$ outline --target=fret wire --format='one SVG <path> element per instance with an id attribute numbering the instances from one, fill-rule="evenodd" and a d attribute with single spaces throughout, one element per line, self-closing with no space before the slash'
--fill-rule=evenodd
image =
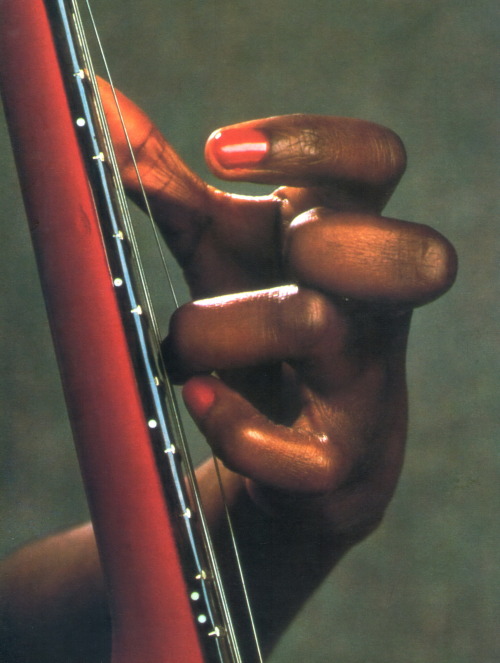
<path id="1" fill-rule="evenodd" d="M 105 166 L 102 152 L 98 151 L 97 136 L 93 122 L 93 117 L 87 101 L 82 77 L 78 75 L 75 79 L 80 94 L 79 99 L 82 104 L 85 121 L 79 125 L 88 127 L 93 153 L 99 157 L 95 161 L 99 174 L 101 189 L 106 199 L 106 211 L 113 228 L 113 237 L 116 238 L 115 248 L 118 253 L 122 267 L 127 294 L 130 302 L 129 310 L 133 313 L 140 313 L 141 309 L 137 302 L 123 247 L 122 237 L 113 208 L 110 191 L 108 191 Z M 143 367 L 147 374 L 149 389 L 155 405 L 156 415 L 160 421 L 162 431 L 165 440 L 170 440 L 170 434 L 165 420 L 163 408 L 156 382 L 149 360 L 148 345 L 139 315 L 134 315 L 133 319 L 137 338 L 143 359 Z M 203 575 L 203 566 L 199 559 L 192 524 L 188 518 L 183 519 L 198 573 L 207 611 L 210 615 L 214 631 L 218 626 L 211 612 L 211 604 L 207 592 L 207 584 Z M 175 460 L 170 453 L 167 457 L 179 502 L 183 514 L 187 514 L 189 510 L 184 498 L 184 485 Z M 68 23 L 63 2 L 59 0 L 59 5 L 62 20 L 67 31 L 68 44 L 73 62 L 73 71 L 79 73 L 78 64 L 76 53 L 71 41 L 72 36 Z M 220 653 L 220 643 L 217 639 L 214 644 Z M 235 657 L 234 661 L 240 661 L 239 655 Z M 118 177 L 115 182 L 120 182 Z M 232 644 L 230 639 L 227 644 Z"/>
<path id="2" fill-rule="evenodd" d="M 186 474 L 200 519 L 203 542 L 216 585 L 219 587 L 218 594 L 221 606 L 230 635 L 229 641 L 235 663 L 242 663 L 225 594 L 201 500 L 193 466 L 172 388 L 167 377 L 165 383 L 167 402 L 167 414 L 173 430 L 169 432 L 160 407 L 160 427 L 168 440 L 172 433 L 176 444 L 182 451 Z M 154 340 L 158 350 L 160 346 L 160 336 L 151 298 L 139 252 L 134 230 L 118 170 L 117 164 L 89 54 L 78 9 L 74 0 L 73 4 L 77 29 L 88 64 L 90 79 L 95 97 L 98 117 L 104 137 L 106 149 L 106 156 L 110 159 L 112 168 L 117 185 L 118 205 L 122 214 L 128 236 L 134 255 L 138 276 L 152 328 Z M 148 217 L 176 309 L 178 305 L 176 293 L 157 229 L 139 171 L 122 114 L 89 2 L 84 0 L 111 88 L 114 100 L 125 135 Z M 217 461 L 214 457 L 217 478 L 220 486 L 226 520 L 227 520 L 243 592 L 259 662 L 263 661 L 242 568 L 228 506 L 225 497 Z M 166 374 L 160 352 L 157 355 L 165 376 Z M 168 454 L 170 464 L 175 463 L 174 454 Z M 188 533 L 194 547 L 192 529 L 188 528 Z M 210 602 L 207 597 L 206 602 L 210 608 Z M 181 505 L 185 504 L 181 496 Z M 215 633 L 218 628 L 214 623 Z"/>

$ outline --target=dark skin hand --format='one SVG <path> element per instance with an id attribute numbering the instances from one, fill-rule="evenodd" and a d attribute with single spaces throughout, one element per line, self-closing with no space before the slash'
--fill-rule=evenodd
<path id="1" fill-rule="evenodd" d="M 175 312 L 163 350 L 173 378 L 184 384 L 183 393 L 188 409 L 224 467 L 223 473 L 264 648 L 269 649 L 305 600 L 344 553 L 377 527 L 393 494 L 403 462 L 407 415 L 405 349 L 412 309 L 438 297 L 453 284 L 457 257 L 449 243 L 431 228 L 380 215 L 405 169 L 405 151 L 398 137 L 388 129 L 351 119 L 296 115 L 247 122 L 211 135 L 205 153 L 211 170 L 222 179 L 280 185 L 273 194 L 255 199 L 227 194 L 209 186 L 188 170 L 144 113 L 122 95 L 120 102 L 152 211 L 163 236 L 182 267 L 194 300 Z M 65 632 L 73 636 L 73 653 L 61 652 L 61 661 L 94 661 L 105 655 L 106 644 L 98 653 L 86 651 L 77 631 L 85 620 L 85 605 L 103 604 L 92 532 L 88 527 L 79 530 L 80 551 L 64 572 L 64 579 L 43 595 L 56 605 L 58 592 L 68 603 L 91 578 L 94 588 Z M 141 205 L 140 191 L 109 90 L 103 85 L 104 101 L 128 195 Z M 225 528 L 211 461 L 197 470 L 210 521 L 223 556 Z M 6 573 L 8 592 L 14 594 L 20 576 L 67 545 L 63 534 L 28 556 L 21 552 Z M 58 637 L 57 616 L 51 616 L 43 640 Z M 78 577 L 78 556 L 86 554 L 88 568 Z M 233 571 L 228 558 L 228 582 L 233 593 Z M 107 633 L 106 608 L 102 608 L 102 632 Z M 26 606 L 10 608 L 25 618 Z"/>
<path id="2" fill-rule="evenodd" d="M 395 488 L 402 464 L 406 429 L 405 348 L 412 308 L 435 299 L 453 284 L 456 267 L 455 252 L 443 237 L 428 227 L 380 216 L 406 166 L 405 150 L 396 134 L 382 127 L 358 120 L 296 115 L 247 122 L 212 134 L 206 146 L 208 166 L 220 179 L 282 185 L 272 195 L 257 199 L 233 196 L 208 186 L 187 170 L 159 133 L 138 109 L 125 100 L 121 102 L 133 121 L 132 139 L 157 223 L 181 265 L 195 301 L 180 308 L 173 316 L 164 351 L 173 375 L 184 383 L 184 398 L 191 413 L 216 455 L 233 474 L 234 500 L 247 502 L 244 519 L 257 519 L 267 551 L 256 563 L 252 527 L 241 526 L 242 548 L 251 561 L 257 614 L 270 641 L 275 637 L 306 596 L 341 554 L 378 525 Z M 137 196 L 137 184 L 125 150 L 118 151 L 129 192 Z M 117 145 L 123 144 L 118 126 L 111 120 Z M 269 600 L 271 585 L 280 606 Z M 297 584 L 290 590 L 290 577 L 297 578 Z"/>
<path id="3" fill-rule="evenodd" d="M 370 123 L 342 118 L 291 116 L 249 122 L 211 135 L 205 152 L 209 166 L 221 179 L 286 184 L 266 198 L 244 198 L 216 191 L 191 174 L 144 115 L 126 99 L 121 102 L 128 115 L 134 118 L 131 134 L 157 223 L 182 267 L 195 301 L 180 308 L 174 315 L 164 352 L 173 375 L 185 382 L 184 395 L 189 409 L 214 450 L 227 467 L 247 478 L 248 487 L 271 512 L 292 494 L 314 499 L 332 534 L 347 533 L 354 538 L 377 523 L 392 493 L 399 471 L 406 425 L 404 355 L 411 309 L 441 295 L 453 282 L 456 267 L 455 252 L 441 235 L 425 226 L 382 217 L 380 213 L 405 169 L 405 153 L 401 142 L 391 131 Z M 257 164 L 247 165 L 251 148 L 235 150 L 232 145 L 249 138 L 269 143 Z M 124 149 L 117 151 L 128 190 L 135 196 L 137 187 Z M 113 123 L 116 143 L 121 146 L 120 129 Z M 223 379 L 207 375 L 215 370 Z M 228 153 L 231 167 L 223 166 Z M 362 521 L 359 506 L 364 501 Z"/>

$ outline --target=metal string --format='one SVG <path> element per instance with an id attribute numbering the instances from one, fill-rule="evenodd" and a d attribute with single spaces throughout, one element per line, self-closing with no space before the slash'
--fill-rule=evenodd
<path id="1" fill-rule="evenodd" d="M 228 604 L 219 571 L 214 548 L 205 515 L 193 465 L 172 388 L 167 379 L 166 392 L 168 411 L 175 433 L 176 441 L 182 452 L 187 478 L 199 517 L 204 542 L 211 568 L 215 576 L 214 580 L 219 587 L 219 595 L 228 624 L 233 628 Z M 128 206 L 119 175 L 119 171 L 97 86 L 95 74 L 93 68 L 89 73 L 97 102 L 96 107 L 106 143 L 107 155 L 120 183 L 116 188 L 120 207 L 126 211 L 123 215 L 125 225 L 137 268 L 138 276 L 157 348 L 160 349 L 160 334 L 144 269 L 140 256 L 135 231 L 128 210 Z M 175 308 L 179 306 L 173 281 L 163 248 L 162 243 L 142 180 L 117 96 L 89 0 L 85 0 L 86 7 L 118 113 L 140 189 L 145 210 L 154 238 Z M 217 459 L 213 457 L 214 464 L 239 576 L 259 661 L 263 661 L 254 619 L 251 607 L 231 517 L 224 490 Z M 161 353 L 157 352 L 165 375 L 166 375 Z M 240 654 L 234 651 L 236 661 L 241 661 Z M 90 53 L 85 53 L 91 68 Z M 82 43 L 86 49 L 86 40 L 82 38 Z"/>
<path id="2" fill-rule="evenodd" d="M 105 146 L 98 142 L 95 124 L 86 97 L 83 80 L 88 80 L 92 82 L 97 93 L 97 89 L 91 61 L 85 61 L 86 53 L 82 54 L 85 71 L 77 69 L 79 60 L 70 33 L 68 18 L 64 11 L 64 6 L 60 2 L 61 15 L 67 34 L 69 47 L 83 111 L 85 118 L 80 118 L 80 126 L 89 126 L 93 153 L 100 177 L 100 182 L 106 197 L 108 214 L 112 223 L 113 235 L 116 242 L 115 247 L 120 257 L 126 289 L 134 315 L 134 325 L 145 365 L 147 382 L 154 402 L 153 407 L 156 418 L 148 420 L 148 425 L 154 423 L 153 427 L 159 427 L 164 444 L 163 449 L 165 453 L 184 521 L 186 533 L 197 572 L 196 578 L 205 600 L 205 606 L 214 629 L 210 635 L 218 636 L 223 633 L 217 625 L 213 612 L 207 587 L 208 577 L 201 561 L 190 520 L 191 513 L 184 496 L 183 483 L 174 458 L 175 449 L 174 440 L 179 449 L 183 444 L 182 431 L 172 431 L 167 424 L 168 416 L 164 413 L 158 389 L 160 383 L 156 377 L 150 360 L 147 356 L 147 343 L 140 319 L 140 312 L 127 264 L 123 260 L 124 253 L 122 244 L 123 234 L 119 228 L 110 197 L 109 188 L 106 184 L 104 160 L 116 166 L 116 162 L 98 150 Z M 209 572 L 218 590 L 219 605 L 223 615 L 224 631 L 228 636 L 226 642 L 234 657 L 233 661 L 241 661 L 238 648 L 219 576 L 215 571 L 214 565 L 209 566 Z M 87 48 L 81 25 L 77 25 L 77 37 L 83 51 Z M 113 185 L 113 192 L 122 183 L 116 170 Z M 209 542 L 203 540 L 205 551 L 210 550 Z M 220 654 L 220 639 L 216 637 L 215 642 Z M 119 211 L 127 217 L 129 207 Z M 75 23 L 79 22 L 75 12 L 72 18 Z M 172 410 L 173 394 L 169 392 Z M 171 388 L 166 378 L 165 387 Z M 94 97 L 93 106 L 97 103 Z"/>

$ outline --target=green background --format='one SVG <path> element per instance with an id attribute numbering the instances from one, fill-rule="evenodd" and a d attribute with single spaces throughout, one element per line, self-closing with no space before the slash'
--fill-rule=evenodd
<path id="1" fill-rule="evenodd" d="M 307 661 L 313 663 L 493 663 L 500 660 L 498 628 L 498 483 L 498 270 L 497 266 L 498 160 L 498 2 L 491 0 L 460 1 L 424 0 L 291 0 L 215 1 L 107 0 L 95 8 L 116 84 L 146 109 L 190 165 L 213 183 L 201 159 L 204 140 L 214 128 L 254 117 L 294 112 L 308 112 L 361 117 L 389 126 L 402 136 L 409 153 L 409 170 L 387 209 L 387 214 L 433 225 L 451 239 L 460 254 L 458 282 L 448 296 L 415 313 L 408 364 L 411 395 L 411 423 L 407 461 L 398 492 L 379 531 L 348 555 L 301 614 L 272 657 L 272 663 Z M 63 407 L 8 141 L 2 124 L 0 197 L 2 259 L 0 263 L 1 351 L 1 550 L 5 552 L 28 539 L 80 521 L 86 514 Z"/>

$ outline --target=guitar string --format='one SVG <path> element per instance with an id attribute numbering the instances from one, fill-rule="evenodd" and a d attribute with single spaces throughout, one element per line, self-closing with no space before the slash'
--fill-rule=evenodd
<path id="1" fill-rule="evenodd" d="M 179 307 L 177 295 L 162 243 L 142 179 L 119 102 L 97 26 L 89 0 L 85 0 L 88 15 L 111 90 L 114 102 L 124 134 L 149 223 L 175 308 Z M 216 571 L 222 591 L 220 597 L 224 604 L 224 608 L 231 622 L 230 612 L 218 569 L 218 565 L 203 507 L 199 489 L 178 410 L 172 393 L 169 402 L 169 414 L 174 416 L 174 424 L 179 434 L 186 460 L 185 467 L 187 476 L 200 518 L 202 528 L 208 551 L 213 567 Z M 218 459 L 212 454 L 214 465 L 239 577 L 259 662 L 262 663 L 263 659 L 255 622 L 231 516 L 224 490 Z M 126 216 L 127 224 L 133 250 L 151 322 L 155 341 L 159 351 L 160 343 L 160 335 L 144 268 L 141 259 L 134 229 L 130 219 Z M 111 148 L 111 141 L 101 102 L 98 108 L 107 139 Z M 114 161 L 114 168 L 118 170 L 113 148 L 108 151 Z M 124 197 L 123 188 L 118 186 L 119 193 Z M 164 370 L 161 353 L 157 354 Z M 123 200 L 124 205 L 128 206 L 126 200 Z"/>
<path id="2" fill-rule="evenodd" d="M 173 392 L 169 391 L 167 395 L 171 402 L 170 410 L 166 413 L 162 412 L 161 404 L 157 401 L 158 395 L 155 387 L 152 392 L 156 403 L 155 410 L 159 419 L 158 424 L 166 444 L 163 449 L 168 455 L 168 462 L 179 501 L 182 514 L 185 519 L 186 533 L 190 542 L 191 550 L 198 573 L 196 577 L 199 581 L 208 614 L 209 613 L 214 630 L 210 635 L 218 636 L 223 633 L 214 620 L 211 604 L 206 585 L 206 579 L 199 555 L 199 550 L 193 536 L 193 532 L 190 523 L 190 512 L 183 494 L 182 486 L 173 456 L 175 446 L 185 452 L 185 458 L 188 458 L 188 451 L 185 447 L 182 429 L 174 432 L 168 429 L 166 421 L 172 422 L 172 412 L 175 412 Z M 241 663 L 241 659 L 238 649 L 230 614 L 222 587 L 221 579 L 213 555 L 209 536 L 205 536 L 202 542 L 211 563 L 209 567 L 217 592 L 221 614 L 227 635 L 227 645 L 234 656 L 235 663 Z M 73 18 L 81 47 L 84 53 L 85 66 L 88 71 L 87 80 L 93 85 L 94 99 L 94 106 L 96 106 L 99 95 L 91 58 L 88 49 L 77 6 L 73 4 L 74 13 Z M 113 152 L 110 137 L 108 134 L 105 138 L 105 147 L 108 161 L 115 170 L 114 187 L 121 191 L 120 200 L 124 202 L 125 207 L 120 210 L 124 221 L 129 219 L 128 208 L 118 172 L 116 160 L 110 157 Z M 105 121 L 103 109 L 97 114 L 104 122 L 102 129 L 104 129 Z M 221 656 L 219 637 L 216 638 L 217 648 Z M 153 379 L 150 369 L 148 380 L 150 386 Z M 140 326 L 135 330 L 143 337 L 143 332 Z M 169 382 L 165 380 L 165 388 L 171 389 Z M 127 234 L 131 223 L 127 223 L 125 229 Z M 90 124 L 94 124 L 89 116 Z M 173 439 L 176 445 L 171 445 Z M 164 405 L 168 406 L 168 399 Z"/>
<path id="3" fill-rule="evenodd" d="M 166 431 L 166 421 L 161 411 L 157 409 L 160 419 L 160 427 L 169 446 L 164 448 L 168 455 L 169 465 L 174 473 L 173 477 L 183 516 L 186 516 L 189 512 L 179 484 L 172 453 L 168 453 L 172 449 L 171 439 L 175 440 L 175 446 L 180 449 L 184 457 L 184 466 L 191 475 L 192 495 L 196 497 L 197 509 L 200 502 L 188 449 L 175 407 L 174 396 L 167 378 L 164 386 L 168 391 L 166 395 L 166 404 L 168 408 L 167 419 L 177 427 L 172 436 Z M 202 540 L 208 559 L 209 567 L 219 601 L 219 607 L 222 611 L 223 621 L 227 635 L 227 643 L 236 663 L 241 663 L 241 659 L 230 614 L 208 529 L 203 521 L 204 514 L 200 504 L 199 513 L 203 536 Z M 128 212 L 128 207 L 122 187 L 109 133 L 105 131 L 106 123 L 102 106 L 98 112 L 105 135 L 107 157 L 115 172 L 115 185 L 121 184 L 115 188 L 121 192 L 120 201 L 124 206 L 121 210 L 125 228 L 131 247 L 136 246 L 135 235 Z M 199 579 L 201 583 L 206 607 L 210 615 L 212 614 L 209 597 L 206 592 L 203 567 L 200 562 L 197 546 L 193 538 L 191 527 L 188 527 L 189 520 L 185 520 L 186 532 L 191 543 L 191 550 L 194 556 Z M 98 105 L 99 94 L 92 63 L 83 32 L 83 27 L 77 25 L 77 31 L 80 30 L 80 43 L 85 52 L 90 83 L 93 85 L 94 103 Z M 136 265 L 142 288 L 147 295 L 148 305 L 150 305 L 149 293 L 138 252 L 136 252 L 136 261 L 141 267 L 140 271 Z M 157 329 L 153 310 L 149 309 L 151 325 Z M 217 635 L 221 633 L 214 620 L 211 616 L 214 631 L 211 635 Z M 157 358 L 159 354 L 159 337 L 156 333 L 156 354 Z M 74 19 L 79 18 L 77 6 L 74 4 L 75 14 Z M 176 414 L 172 422 L 172 413 Z"/>
<path id="4" fill-rule="evenodd" d="M 259 657 L 259 663 L 263 663 L 262 654 L 260 648 L 259 637 L 251 608 L 251 604 L 244 578 L 244 573 L 239 552 L 237 541 L 233 526 L 233 520 L 230 514 L 225 492 L 224 486 L 220 470 L 220 465 L 218 459 L 212 454 L 213 461 L 225 513 L 226 521 L 229 529 L 235 555 L 235 560 L 240 578 L 242 581 L 242 587 L 245 601 L 249 615 L 253 638 L 257 648 L 257 653 Z"/>

